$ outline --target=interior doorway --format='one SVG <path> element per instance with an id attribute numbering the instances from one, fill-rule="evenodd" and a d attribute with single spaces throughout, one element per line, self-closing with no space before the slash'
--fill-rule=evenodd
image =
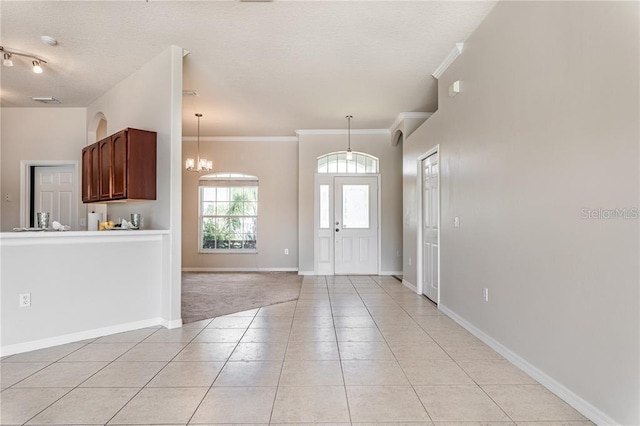
<path id="1" fill-rule="evenodd" d="M 437 149 L 425 155 L 421 160 L 421 218 L 421 236 L 420 241 L 421 257 L 419 276 L 421 277 L 419 292 L 437 304 L 439 303 L 439 281 L 440 249 L 439 240 L 440 218 L 440 196 L 439 173 L 439 155 Z"/>
<path id="2" fill-rule="evenodd" d="M 379 175 L 326 175 L 316 174 L 315 217 L 315 265 L 317 275 L 374 275 L 379 273 Z"/>
<path id="3" fill-rule="evenodd" d="M 50 223 L 57 221 L 65 225 L 70 225 L 72 229 L 78 230 L 78 198 L 80 183 L 78 179 L 78 161 L 21 161 L 20 222 L 20 227 L 36 227 L 36 213 L 42 211 L 50 212 Z"/>

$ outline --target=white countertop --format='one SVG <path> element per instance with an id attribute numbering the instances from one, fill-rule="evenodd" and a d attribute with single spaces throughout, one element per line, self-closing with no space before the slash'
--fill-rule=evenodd
<path id="1" fill-rule="evenodd" d="M 107 230 L 103 231 L 22 231 L 4 232 L 0 233 L 0 240 L 19 239 L 31 239 L 64 238 L 83 238 L 87 237 L 114 238 L 123 237 L 132 238 L 146 236 L 163 235 L 167 235 L 171 232 L 168 230 Z"/>

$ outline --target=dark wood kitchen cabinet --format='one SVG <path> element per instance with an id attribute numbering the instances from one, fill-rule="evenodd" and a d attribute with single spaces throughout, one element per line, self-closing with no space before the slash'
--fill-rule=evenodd
<path id="1" fill-rule="evenodd" d="M 96 202 L 104 202 L 118 200 L 156 200 L 156 132 L 128 128 L 82 149 L 82 177 L 83 181 L 82 190 L 83 203 Z"/>
<path id="2" fill-rule="evenodd" d="M 99 190 L 100 186 L 99 173 L 99 148 L 97 143 L 85 147 L 82 151 L 82 201 L 85 203 L 99 201 Z"/>

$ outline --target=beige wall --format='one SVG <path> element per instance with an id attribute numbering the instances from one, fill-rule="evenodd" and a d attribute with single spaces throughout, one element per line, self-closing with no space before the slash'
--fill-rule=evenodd
<path id="1" fill-rule="evenodd" d="M 171 177 L 172 134 L 175 130 L 176 125 L 180 126 L 178 130 L 181 134 L 181 122 L 176 123 L 172 115 L 181 110 L 181 99 L 174 99 L 173 89 L 177 80 L 172 68 L 172 48 L 169 48 L 146 64 L 89 106 L 86 119 L 89 132 L 95 132 L 99 123 L 98 116 L 103 113 L 107 123 L 107 136 L 129 127 L 157 132 L 157 201 L 129 201 L 125 203 L 113 203 L 108 205 L 108 213 L 109 219 L 125 218 L 130 219 L 130 213 L 142 213 L 145 229 L 170 229 L 170 197 L 172 184 L 177 184 L 179 189 L 181 174 Z M 180 151 L 176 151 L 176 158 L 180 157 Z M 181 140 L 176 141 L 179 148 Z M 180 78 L 180 88 L 182 83 Z"/>
<path id="2" fill-rule="evenodd" d="M 549 378 L 550 385 L 599 423 L 639 424 L 639 219 L 583 220 L 583 208 L 639 208 L 639 19 L 638 2 L 500 2 L 465 44 L 465 50 L 439 81 L 439 111 L 405 141 L 404 151 L 405 278 L 416 284 L 417 178 L 416 157 L 440 143 L 441 169 L 441 304 Z M 448 85 L 460 79 L 463 91 L 455 99 L 447 96 Z M 483 287 L 489 288 L 490 302 L 482 302 Z M 453 228 L 453 216 L 460 216 L 460 228 Z"/>
<path id="3" fill-rule="evenodd" d="M 297 165 L 298 151 L 297 142 L 285 141 L 266 142 L 262 141 L 245 142 L 229 141 L 203 142 L 201 138 L 201 156 L 213 160 L 214 166 L 212 173 L 225 172 L 243 173 L 257 176 L 259 180 L 258 209 L 258 254 L 198 253 L 198 174 L 183 170 L 183 238 L 182 242 L 183 268 L 189 269 L 234 270 L 253 270 L 260 269 L 297 270 L 298 248 L 298 226 L 297 222 L 298 202 L 298 169 Z M 183 142 L 183 158 L 194 157 L 196 152 L 196 142 Z M 290 254 L 284 255 L 284 249 L 288 249 Z"/>
<path id="4" fill-rule="evenodd" d="M 0 231 L 5 232 L 20 225 L 20 160 L 55 160 L 74 161 L 78 162 L 78 179 L 81 179 L 80 170 L 81 151 L 85 144 L 86 138 L 86 108 L 1 108 L 1 191 L 2 195 Z M 85 211 L 78 193 L 78 217 L 84 217 Z M 4 194 L 10 194 L 11 201 L 7 202 Z"/>
<path id="5" fill-rule="evenodd" d="M 390 134 L 351 134 L 351 146 L 354 151 L 364 152 L 380 158 L 381 185 L 380 189 L 382 210 L 381 215 L 381 244 L 382 256 L 380 268 L 382 273 L 398 273 L 402 268 L 402 183 L 401 179 L 402 167 L 402 146 L 391 146 Z M 299 271 L 309 273 L 314 271 L 314 185 L 317 168 L 317 158 L 325 153 L 346 150 L 347 134 L 299 134 L 299 209 L 298 213 L 299 235 Z"/>

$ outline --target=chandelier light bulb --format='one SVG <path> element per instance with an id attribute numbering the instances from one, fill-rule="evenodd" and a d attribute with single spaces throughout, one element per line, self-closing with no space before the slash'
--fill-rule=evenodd
<path id="1" fill-rule="evenodd" d="M 37 74 L 42 74 L 43 72 L 43 70 L 40 64 L 40 61 L 34 60 L 33 62 L 32 60 L 33 68 L 33 72 Z"/>
<path id="2" fill-rule="evenodd" d="M 6 52 L 3 56 L 3 65 L 7 67 L 12 67 L 13 65 L 13 61 L 9 58 L 11 58 L 11 54 L 7 53 Z"/>

